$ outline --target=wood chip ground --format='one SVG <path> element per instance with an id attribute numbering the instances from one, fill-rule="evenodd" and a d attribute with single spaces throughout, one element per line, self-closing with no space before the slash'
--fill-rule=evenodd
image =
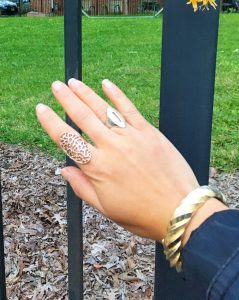
<path id="1" fill-rule="evenodd" d="M 0 142 L 0 164 L 2 188 L 5 243 L 5 253 L 8 300 L 15 300 L 20 299 L 47 300 L 68 299 L 67 292 L 68 287 L 67 270 L 67 233 L 66 210 L 66 184 L 60 174 L 60 169 L 65 166 L 65 163 L 37 150 L 28 150 L 21 146 L 5 144 Z M 101 300 L 152 299 L 153 293 L 154 271 L 154 242 L 132 235 L 102 216 L 87 204 L 83 204 L 84 241 L 84 299 Z M 239 208 L 239 171 L 229 174 L 217 174 L 214 168 L 211 168 L 211 183 L 220 188 L 227 196 L 232 207 Z"/>

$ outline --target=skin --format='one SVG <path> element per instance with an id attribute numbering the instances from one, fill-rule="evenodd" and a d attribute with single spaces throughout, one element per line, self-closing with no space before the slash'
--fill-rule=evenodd
<path id="1" fill-rule="evenodd" d="M 58 81 L 52 83 L 52 91 L 56 99 L 73 121 L 92 141 L 89 147 L 93 157 L 88 164 L 75 167 L 65 167 L 60 174 L 69 182 L 77 196 L 95 208 L 101 213 L 126 229 L 138 235 L 159 241 L 164 238 L 169 221 L 175 209 L 186 195 L 199 186 L 198 182 L 190 167 L 180 153 L 164 135 L 145 120 L 125 94 L 114 84 L 106 79 L 102 84 L 103 91 L 115 107 L 124 117 L 127 123 L 126 128 L 113 127 L 109 128 L 105 125 L 106 119 L 106 110 L 109 105 L 91 89 L 82 82 L 72 79 L 68 82 L 68 86 Z M 43 128 L 59 147 L 60 136 L 65 132 L 78 133 L 61 119 L 50 107 L 40 104 L 36 107 L 36 115 Z M 224 205 L 215 199 L 211 199 L 196 213 L 187 227 L 183 240 L 183 245 L 185 245 L 192 231 L 214 212 L 226 209 Z"/>

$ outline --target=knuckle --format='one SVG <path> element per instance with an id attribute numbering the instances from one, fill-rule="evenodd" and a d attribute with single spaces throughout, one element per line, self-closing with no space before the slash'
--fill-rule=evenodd
<path id="1" fill-rule="evenodd" d="M 131 144 L 127 143 L 127 144 L 122 145 L 120 148 L 121 153 L 123 153 L 123 155 L 128 155 L 126 156 L 133 155 L 135 150 L 133 146 Z"/>
<path id="2" fill-rule="evenodd" d="M 98 175 L 96 176 L 100 178 L 104 177 L 106 169 L 105 171 L 105 169 L 102 165 L 98 165 L 96 169 L 95 167 L 95 174 Z"/>
<path id="3" fill-rule="evenodd" d="M 55 120 L 55 116 L 53 112 L 52 113 L 51 109 L 47 109 L 44 113 L 44 114 L 41 115 L 41 118 L 42 122 L 46 123 L 50 124 L 48 123 L 53 123 Z"/>
<path id="4" fill-rule="evenodd" d="M 92 178 L 93 177 L 96 181 L 100 181 L 99 182 L 103 180 L 104 181 L 110 179 L 108 178 L 112 178 L 114 172 L 112 167 L 104 159 L 103 161 L 99 159 L 97 161 L 97 158 L 94 162 L 94 164 L 88 166 L 86 172 L 88 176 Z M 99 160 L 102 162 L 100 163 L 99 164 Z M 105 163 L 103 162 L 105 161 Z"/>
<path id="5" fill-rule="evenodd" d="M 85 86 L 81 88 L 81 91 L 79 88 L 79 93 L 83 95 L 85 98 L 86 96 L 86 98 L 91 96 L 93 91 L 89 88 L 89 87 Z"/>
<path id="6" fill-rule="evenodd" d="M 75 113 L 75 114 L 77 117 L 78 118 L 82 121 L 89 119 L 91 117 L 91 113 L 90 110 L 85 109 L 83 110 L 79 113 Z"/>
<path id="7" fill-rule="evenodd" d="M 136 108 L 134 107 L 130 107 L 124 115 L 127 117 L 131 116 L 138 115 L 138 112 Z"/>
<path id="8" fill-rule="evenodd" d="M 105 172 L 104 168 L 99 165 L 97 166 L 88 166 L 86 170 L 84 171 L 87 176 L 95 181 L 100 181 L 98 182 L 102 181 L 103 178 L 105 178 Z"/>
<path id="9" fill-rule="evenodd" d="M 107 107 L 106 105 L 102 105 L 96 108 L 96 112 L 97 116 L 101 119 L 105 119 L 106 117 L 106 113 Z"/>
<path id="10" fill-rule="evenodd" d="M 119 101 L 125 101 L 127 98 L 125 94 L 120 90 L 116 89 L 113 93 L 113 97 Z"/>
<path id="11" fill-rule="evenodd" d="M 72 97 L 72 92 L 68 87 L 64 86 L 65 87 L 61 89 L 58 93 L 60 93 L 63 98 L 67 98 L 67 99 L 71 97 Z"/>

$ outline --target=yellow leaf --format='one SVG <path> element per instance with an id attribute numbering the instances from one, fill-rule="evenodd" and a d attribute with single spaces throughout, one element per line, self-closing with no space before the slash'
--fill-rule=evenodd
<path id="1" fill-rule="evenodd" d="M 191 0 L 186 4 L 191 4 L 194 10 L 195 13 L 198 9 L 205 9 L 209 10 L 208 5 L 211 5 L 215 10 L 217 6 L 217 5 L 215 1 L 216 0 Z M 202 4 L 199 4 L 200 3 Z"/>

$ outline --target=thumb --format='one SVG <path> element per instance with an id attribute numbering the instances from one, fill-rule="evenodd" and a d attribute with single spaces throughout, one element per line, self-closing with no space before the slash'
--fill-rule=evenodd
<path id="1" fill-rule="evenodd" d="M 79 169 L 77 167 L 69 166 L 70 167 L 66 167 L 61 170 L 61 174 L 64 178 L 67 182 L 68 181 L 76 195 L 81 199 L 85 201 L 90 205 L 101 211 L 101 205 L 100 205 L 98 197 L 92 183 L 88 177 Z"/>

